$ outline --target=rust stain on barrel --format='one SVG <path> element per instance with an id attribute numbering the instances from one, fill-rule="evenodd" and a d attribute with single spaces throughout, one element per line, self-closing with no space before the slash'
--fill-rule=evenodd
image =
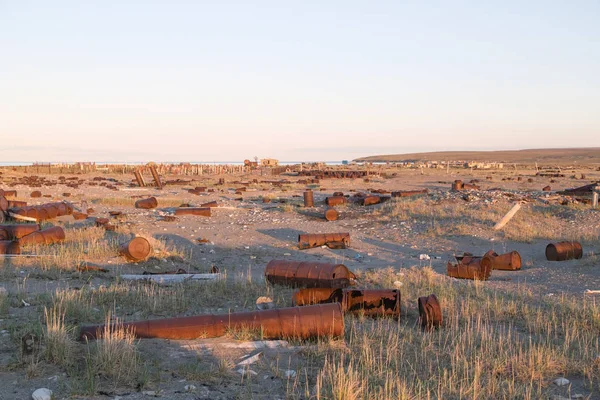
<path id="1" fill-rule="evenodd" d="M 223 336 L 230 330 L 247 329 L 259 331 L 264 339 L 296 338 L 305 339 L 320 337 L 341 337 L 344 333 L 344 321 L 340 305 L 335 303 L 329 304 L 275 309 L 215 315 L 206 315 L 142 321 L 125 323 L 119 325 L 114 328 L 130 330 L 138 338 L 158 338 L 178 340 L 191 340 L 201 338 L 209 338 Z M 103 325 L 81 327 L 80 334 L 80 340 L 101 338 L 108 329 Z"/>
<path id="2" fill-rule="evenodd" d="M 304 201 L 304 207 L 314 207 L 314 201 L 313 192 L 311 191 L 306 191 L 303 193 Z"/>
<path id="3" fill-rule="evenodd" d="M 39 231 L 35 231 L 18 239 L 18 241 L 21 246 L 30 245 L 41 244 L 48 245 L 60 242 L 64 240 L 66 236 L 64 231 L 62 227 L 57 226 L 53 226 Z"/>
<path id="4" fill-rule="evenodd" d="M 314 287 L 343 288 L 352 285 L 356 277 L 344 264 L 337 264 L 314 262 L 304 262 L 280 260 L 272 260 L 267 265 L 265 269 L 265 276 L 268 281 L 273 284 L 277 284 L 300 287 Z"/>
<path id="5" fill-rule="evenodd" d="M 31 233 L 40 230 L 40 226 L 37 224 L 12 224 L 8 225 L 0 225 L 0 237 L 4 237 L 7 239 L 18 239 Z"/>
<path id="6" fill-rule="evenodd" d="M 333 206 L 342 205 L 346 204 L 347 200 L 345 197 L 341 196 L 332 196 L 326 198 L 326 204 L 331 207 Z"/>

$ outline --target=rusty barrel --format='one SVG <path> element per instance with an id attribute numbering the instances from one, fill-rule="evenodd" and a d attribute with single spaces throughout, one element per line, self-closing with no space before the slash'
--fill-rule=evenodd
<path id="1" fill-rule="evenodd" d="M 299 306 L 318 304 L 332 303 L 336 302 L 341 304 L 342 311 L 371 316 L 388 316 L 399 317 L 400 313 L 401 297 L 400 291 L 396 289 L 344 289 L 322 288 L 301 289 L 293 294 L 293 304 Z"/>
<path id="2" fill-rule="evenodd" d="M 395 191 L 391 193 L 392 198 L 393 197 L 409 197 L 416 196 L 424 194 L 428 194 L 428 189 L 425 189 L 421 190 L 401 191 Z"/>
<path id="3" fill-rule="evenodd" d="M 87 219 L 88 215 L 87 214 L 75 211 L 74 211 L 72 215 L 75 220 L 83 220 Z"/>
<path id="4" fill-rule="evenodd" d="M 463 185 L 463 189 L 466 190 L 478 190 L 481 188 L 478 185 L 474 184 L 464 183 Z"/>
<path id="5" fill-rule="evenodd" d="M 564 242 L 552 243 L 548 244 L 545 251 L 546 256 L 547 260 L 552 261 L 562 261 L 574 259 L 581 259 L 583 255 L 582 245 L 578 242 L 572 241 L 562 241 Z"/>
<path id="6" fill-rule="evenodd" d="M 17 191 L 15 190 L 7 190 L 3 191 L 3 196 L 7 198 L 13 198 L 17 197 Z"/>
<path id="7" fill-rule="evenodd" d="M 42 197 L 42 195 L 41 191 L 33 191 L 32 193 L 31 191 L 30 197 L 33 198 L 37 198 Z"/>
<path id="8" fill-rule="evenodd" d="M 209 207 L 185 207 L 181 208 L 177 208 L 175 211 L 175 215 L 190 215 L 201 216 L 210 217 L 211 215 L 211 208 Z"/>
<path id="9" fill-rule="evenodd" d="M 189 340 L 224 336 L 229 330 L 246 329 L 258 331 L 264 339 L 278 339 L 289 338 L 306 339 L 318 337 L 339 337 L 344 335 L 344 321 L 340 305 L 335 303 L 302 307 L 295 307 L 214 315 L 206 315 L 152 320 L 124 323 L 116 327 L 129 330 L 138 338 L 157 338 L 177 340 Z M 103 325 L 81 327 L 80 334 L 80 340 L 101 338 L 108 329 Z"/>
<path id="10" fill-rule="evenodd" d="M 314 199 L 313 192 L 311 191 L 306 191 L 303 193 L 304 201 L 304 207 L 314 207 Z"/>
<path id="11" fill-rule="evenodd" d="M 361 200 L 361 204 L 364 206 L 366 206 L 380 203 L 382 200 L 383 199 L 379 196 L 370 195 L 365 197 Z"/>
<path id="12" fill-rule="evenodd" d="M 151 250 L 151 246 L 147 239 L 140 237 L 136 237 L 131 240 L 120 245 L 119 249 L 119 253 L 130 261 L 136 262 L 141 261 L 147 258 L 150 254 Z"/>
<path id="13" fill-rule="evenodd" d="M 326 197 L 326 204 L 331 207 L 339 205 L 342 205 L 346 204 L 347 200 L 344 196 L 329 196 L 331 197 Z"/>
<path id="14" fill-rule="evenodd" d="M 339 215 L 338 211 L 333 208 L 330 208 L 326 210 L 324 216 L 327 221 L 334 221 L 338 219 Z"/>
<path id="15" fill-rule="evenodd" d="M 431 295 L 418 298 L 419 317 L 421 325 L 424 330 L 431 330 L 440 327 L 443 321 L 442 311 L 437 298 L 433 293 Z"/>
<path id="16" fill-rule="evenodd" d="M 0 211 L 3 212 L 7 211 L 9 207 L 9 202 L 4 196 L 0 195 Z"/>
<path id="17" fill-rule="evenodd" d="M 136 201 L 135 204 L 135 208 L 146 209 L 152 209 L 157 207 L 158 206 L 158 202 L 156 198 L 154 197 L 149 197 L 151 198 L 141 199 Z"/>
<path id="18" fill-rule="evenodd" d="M 12 239 L 18 239 L 22 237 L 32 233 L 40 230 L 40 226 L 37 224 L 9 224 L 5 225 L 0 225 L 0 238 L 7 238 L 5 240 Z"/>
<path id="19" fill-rule="evenodd" d="M 217 201 L 212 201 L 210 202 L 204 203 L 199 206 L 202 208 L 209 208 L 218 207 Z"/>
<path id="20" fill-rule="evenodd" d="M 478 280 L 487 280 L 491 274 L 491 268 L 481 264 L 482 257 L 476 257 L 466 256 L 456 264 L 447 263 L 447 275 L 454 278 Z"/>
<path id="21" fill-rule="evenodd" d="M 331 243 L 340 243 L 344 247 L 348 247 L 350 242 L 350 233 L 329 233 L 325 234 L 302 234 L 298 236 L 298 249 L 307 249 L 317 247 Z"/>
<path id="22" fill-rule="evenodd" d="M 27 206 L 27 202 L 25 201 L 8 200 L 8 208 L 25 207 Z"/>
<path id="23" fill-rule="evenodd" d="M 513 251 L 505 254 L 499 255 L 492 251 L 487 252 L 481 260 L 481 264 L 483 269 L 498 270 L 521 270 L 521 259 L 520 255 L 517 251 Z"/>
<path id="24" fill-rule="evenodd" d="M 265 277 L 270 283 L 283 285 L 301 287 L 342 288 L 352 285 L 356 277 L 344 264 L 338 264 L 314 262 L 304 262 L 280 260 L 272 260 L 267 265 L 265 269 Z"/>
<path id="25" fill-rule="evenodd" d="M 58 226 L 55 226 L 38 231 L 33 232 L 20 238 L 18 241 L 21 246 L 40 244 L 47 245 L 60 242 L 65 240 L 65 234 L 64 229 Z"/>
<path id="26" fill-rule="evenodd" d="M 452 184 L 452 190 L 454 191 L 458 191 L 463 190 L 464 186 L 463 181 L 461 180 L 455 180 Z"/>
<path id="27" fill-rule="evenodd" d="M 11 255 L 16 255 L 20 254 L 20 246 L 18 242 L 17 241 L 1 240 L 0 241 L 0 254 Z"/>

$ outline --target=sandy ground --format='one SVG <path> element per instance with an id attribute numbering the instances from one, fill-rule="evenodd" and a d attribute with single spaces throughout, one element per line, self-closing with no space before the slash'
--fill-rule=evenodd
<path id="1" fill-rule="evenodd" d="M 586 180 L 572 179 L 583 171 L 567 171 L 567 176 L 550 183 L 550 178 L 534 177 L 534 182 L 502 181 L 502 177 L 515 175 L 515 171 L 486 171 L 452 170 L 450 174 L 443 170 L 399 170 L 393 179 L 373 178 L 368 183 L 361 179 L 323 179 L 315 193 L 315 207 L 308 210 L 294 205 L 303 203 L 301 196 L 306 185 L 284 185 L 282 189 L 266 184 L 249 185 L 249 190 L 238 196 L 232 189 L 240 187 L 235 181 L 288 179 L 293 182 L 303 178 L 290 176 L 225 176 L 227 183 L 222 186 L 212 186 L 218 177 L 167 177 L 195 180 L 187 185 L 166 186 L 163 190 L 120 186 L 118 191 L 83 185 L 76 189 L 62 185 L 39 188 L 17 185 L 18 198 L 35 205 L 54 200 L 68 200 L 79 208 L 84 201 L 95 210 L 95 217 L 108 217 L 108 211 L 122 211 L 126 216 L 122 221 L 136 234 L 162 240 L 186 253 L 183 259 L 152 260 L 137 264 L 128 263 L 118 255 L 99 260 L 88 260 L 111 270 L 108 274 L 82 275 L 71 271 L 48 277 L 33 266 L 22 267 L 12 259 L 4 259 L 1 285 L 13 294 L 18 292 L 25 298 L 34 299 L 38 293 L 52 293 L 58 288 L 109 285 L 116 274 L 174 270 L 181 267 L 189 271 L 208 272 L 213 265 L 228 273 L 228 279 L 248 273 L 254 281 L 263 279 L 264 266 L 273 259 L 333 261 L 344 264 L 353 271 L 431 265 L 436 272 L 445 274 L 447 260 L 466 251 L 481 255 L 491 248 L 500 253 L 516 249 L 521 254 L 524 266 L 520 272 L 495 271 L 486 286 L 506 290 L 524 286 L 541 295 L 558 296 L 563 294 L 583 296 L 586 289 L 600 290 L 600 271 L 594 257 L 600 252 L 598 241 L 584 244 L 584 259 L 557 263 L 546 261 L 544 250 L 549 241 L 541 239 L 530 243 L 507 241 L 502 234 L 491 229 L 474 231 L 471 235 L 438 237 L 421 235 L 429 226 L 428 220 L 410 220 L 387 223 L 370 216 L 383 205 L 364 207 L 353 205 L 340 208 L 340 219 L 330 223 L 323 219 L 324 198 L 336 191 L 351 194 L 371 188 L 390 191 L 428 188 L 432 196 L 444 196 L 454 179 L 479 179 L 483 190 L 495 188 L 517 192 L 522 195 L 552 196 L 539 191 L 549 183 L 554 191 L 580 186 L 600 179 L 600 173 L 585 169 Z M 289 380 L 263 368 L 258 379 L 249 384 L 241 376 L 208 386 L 188 381 L 172 372 L 170 378 L 162 376 L 158 394 L 164 398 L 196 399 L 257 398 L 283 398 Z M 37 387 L 47 387 L 55 391 L 57 398 L 69 398 L 65 374 L 56 367 L 46 366 L 40 374 L 28 379 L 22 369 L 13 367 L 16 347 L 6 332 L 8 326 L 33 311 L 33 307 L 10 307 L 8 315 L 0 323 L 0 377 L 0 399 L 27 399 Z M 155 340 L 142 341 L 141 348 L 144 353 L 176 364 L 214 356 L 222 351 L 234 359 L 255 350 L 228 348 L 230 340 L 214 339 L 182 342 Z M 298 233 L 350 232 L 351 248 L 340 250 L 318 248 L 300 251 L 296 247 Z M 215 200 L 219 204 L 210 217 L 183 216 L 172 222 L 161 221 L 161 216 L 173 213 L 173 207 L 162 207 L 160 203 L 165 197 L 196 205 Z M 106 205 L 96 202 L 102 198 L 134 199 L 130 196 L 157 196 L 159 207 L 153 210 L 140 210 L 128 205 Z M 292 345 L 283 348 L 265 350 L 266 358 L 277 361 L 281 370 L 294 369 L 299 350 Z M 582 211 L 565 217 L 565 224 L 582 224 L 600 233 L 600 212 Z M 146 398 L 152 395 L 132 390 L 119 390 L 100 395 L 96 398 Z M 66 215 L 51 222 L 67 228 L 93 226 L 93 220 L 77 221 Z M 89 182 L 96 175 L 129 184 L 131 176 L 97 174 L 79 177 Z M 190 194 L 186 190 L 195 186 L 215 187 L 215 193 Z M 8 190 L 9 176 L 23 176 L 4 170 L 1 187 Z M 52 198 L 30 199 L 29 195 L 32 190 L 40 190 Z M 519 171 L 524 177 L 535 176 L 535 170 Z M 273 196 L 271 203 L 263 203 L 261 196 Z M 196 390 L 187 393 L 185 385 L 196 385 Z M 419 260 L 420 254 L 427 254 L 431 260 Z M 63 192 L 71 192 L 71 198 L 62 197 Z M 200 238 L 210 240 L 205 244 L 197 243 Z M 277 199 L 288 200 L 285 204 L 278 203 Z"/>

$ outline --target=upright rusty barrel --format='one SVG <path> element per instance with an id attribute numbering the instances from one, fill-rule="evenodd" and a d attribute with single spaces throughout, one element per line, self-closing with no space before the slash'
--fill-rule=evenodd
<path id="1" fill-rule="evenodd" d="M 298 237 L 298 249 L 306 249 L 332 244 L 337 248 L 343 247 L 344 248 L 349 246 L 350 242 L 350 233 L 329 233 L 325 234 L 300 234 Z"/>
<path id="2" fill-rule="evenodd" d="M 491 274 L 491 269 L 489 265 L 482 265 L 481 262 L 482 258 L 478 257 L 464 256 L 457 264 L 447 263 L 447 275 L 454 278 L 478 280 L 487 280 Z"/>
<path id="3" fill-rule="evenodd" d="M 201 216 L 210 217 L 211 215 L 211 208 L 209 207 L 184 207 L 180 208 L 175 209 L 175 215 L 188 215 Z"/>
<path id="4" fill-rule="evenodd" d="M 149 197 L 151 198 L 137 200 L 135 203 L 135 208 L 146 209 L 152 209 L 157 207 L 158 206 L 158 202 L 156 198 L 154 197 Z"/>
<path id="5" fill-rule="evenodd" d="M 316 304 L 323 304 L 336 302 L 341 304 L 342 311 L 371 316 L 388 316 L 399 317 L 400 313 L 401 298 L 400 291 L 396 289 L 343 289 L 321 288 L 301 289 L 293 294 L 293 305 L 302 306 Z"/>
<path id="6" fill-rule="evenodd" d="M 310 189 L 309 191 L 305 191 L 303 194 L 304 198 L 304 207 L 314 207 L 314 200 L 313 193 Z"/>
<path id="7" fill-rule="evenodd" d="M 562 261 L 574 259 L 581 259 L 583 255 L 582 245 L 578 242 L 572 241 L 562 241 L 564 242 L 552 243 L 548 244 L 545 251 L 546 256 L 547 260 L 552 261 Z"/>
<path id="8" fill-rule="evenodd" d="M 343 205 L 346 204 L 347 200 L 344 196 L 332 196 L 326 198 L 326 204 L 331 207 L 339 205 Z"/>
<path id="9" fill-rule="evenodd" d="M 9 255 L 16 255 L 20 254 L 20 247 L 18 241 L 0 240 L 0 254 Z"/>
<path id="10" fill-rule="evenodd" d="M 40 230 L 40 226 L 37 224 L 8 224 L 6 225 L 0 225 L 0 239 L 5 238 L 1 240 L 18 239 L 29 234 Z"/>
<path id="11" fill-rule="evenodd" d="M 40 244 L 47 245 L 60 242 L 65 240 L 65 234 L 64 229 L 58 226 L 54 226 L 39 231 L 33 232 L 25 236 L 21 237 L 18 241 L 21 246 L 30 245 Z"/>
<path id="12" fill-rule="evenodd" d="M 150 254 L 151 250 L 151 246 L 147 239 L 140 237 L 136 237 L 131 240 L 127 242 L 122 244 L 119 249 L 119 253 L 130 261 L 136 262 L 141 261 L 147 258 Z"/>
<path id="13" fill-rule="evenodd" d="M 343 288 L 353 284 L 356 277 L 344 264 L 336 264 L 313 262 L 305 262 L 278 260 L 272 260 L 267 265 L 265 271 L 265 277 L 270 283 L 290 286 L 305 287 L 310 287 Z"/>
<path id="14" fill-rule="evenodd" d="M 177 340 L 191 340 L 201 338 L 209 338 L 223 336 L 230 330 L 247 329 L 258 331 L 264 339 L 278 339 L 291 337 L 301 339 L 306 339 L 318 337 L 339 337 L 344 335 L 344 321 L 340 305 L 336 303 L 330 304 L 275 309 L 215 315 L 205 315 L 124 323 L 117 328 L 131 330 L 137 338 L 157 338 Z M 80 331 L 80 339 L 84 340 L 101 338 L 107 330 L 104 325 L 82 327 Z"/>
<path id="15" fill-rule="evenodd" d="M 431 330 L 440 327 L 443 321 L 442 311 L 437 298 L 433 293 L 431 295 L 418 298 L 419 317 L 421 325 L 424 330 Z"/>
<path id="16" fill-rule="evenodd" d="M 520 255 L 517 251 L 513 251 L 509 253 L 499 255 L 492 251 L 486 253 L 481 260 L 481 264 L 482 268 L 486 269 L 495 270 L 521 270 L 521 259 Z"/>
<path id="17" fill-rule="evenodd" d="M 339 215 L 338 211 L 333 208 L 330 208 L 326 210 L 324 216 L 327 221 L 334 221 L 338 219 Z"/>

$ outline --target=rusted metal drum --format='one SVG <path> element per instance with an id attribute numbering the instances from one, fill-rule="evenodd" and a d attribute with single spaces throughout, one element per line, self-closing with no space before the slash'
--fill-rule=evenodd
<path id="1" fill-rule="evenodd" d="M 343 197 L 344 195 L 344 193 L 342 192 L 337 191 L 339 192 L 335 192 L 331 195 L 334 197 Z"/>
<path id="2" fill-rule="evenodd" d="M 72 215 L 75 220 L 83 220 L 87 219 L 88 215 L 80 212 L 76 212 L 75 210 Z"/>
<path id="3" fill-rule="evenodd" d="M 483 280 L 487 280 L 491 274 L 491 269 L 489 265 L 487 266 L 481 264 L 482 257 L 478 257 L 464 256 L 457 264 L 447 263 L 447 272 L 448 276 L 462 279 Z"/>
<path id="4" fill-rule="evenodd" d="M 317 247 L 331 243 L 340 243 L 344 248 L 349 246 L 350 242 L 350 233 L 329 233 L 325 234 L 302 234 L 298 236 L 298 249 L 307 249 Z"/>
<path id="5" fill-rule="evenodd" d="M 362 314 L 370 316 L 388 316 L 399 317 L 400 313 L 401 298 L 400 291 L 395 289 L 343 289 L 321 288 L 312 288 L 299 290 L 293 296 L 293 304 L 299 306 L 330 303 L 336 302 L 341 304 L 343 312 L 349 312 L 357 314 Z"/>
<path id="6" fill-rule="evenodd" d="M 347 200 L 345 197 L 341 196 L 333 196 L 331 197 L 327 197 L 326 200 L 326 204 L 331 207 L 339 205 L 343 205 L 346 204 Z"/>
<path id="7" fill-rule="evenodd" d="M 27 206 L 27 202 L 24 201 L 8 200 L 8 208 L 26 207 Z"/>
<path id="8" fill-rule="evenodd" d="M 7 199 L 3 196 L 0 195 L 0 211 L 2 212 L 6 211 L 9 207 L 9 203 Z"/>
<path id="9" fill-rule="evenodd" d="M 218 207 L 217 201 L 212 201 L 200 205 L 201 208 L 203 208 L 210 207 L 208 208 Z"/>
<path id="10" fill-rule="evenodd" d="M 42 197 L 42 195 L 41 191 L 33 191 L 32 193 L 31 191 L 30 197 L 33 198 L 37 198 Z"/>
<path id="11" fill-rule="evenodd" d="M 16 255 L 20 254 L 20 247 L 18 242 L 14 241 L 4 240 L 0 240 L 0 254 L 11 255 Z"/>
<path id="12" fill-rule="evenodd" d="M 474 184 L 464 183 L 463 185 L 463 189 L 466 190 L 479 190 L 480 188 L 479 186 Z"/>
<path id="13" fill-rule="evenodd" d="M 461 180 L 455 180 L 452 185 L 452 191 L 458 191 L 463 190 L 464 186 L 463 181 Z"/>
<path id="14" fill-rule="evenodd" d="M 365 197 L 361 200 L 361 204 L 364 206 L 366 206 L 380 203 L 382 200 L 383 199 L 379 196 L 374 196 L 370 195 Z"/>
<path id="15" fill-rule="evenodd" d="M 130 261 L 137 262 L 141 261 L 147 258 L 150 254 L 152 248 L 148 240 L 142 237 L 136 237 L 128 242 L 122 244 L 119 248 L 119 253 Z"/>
<path id="16" fill-rule="evenodd" d="M 486 269 L 497 270 L 521 270 L 521 259 L 520 255 L 517 251 L 513 251 L 505 254 L 499 255 L 492 251 L 490 251 L 484 255 L 481 261 L 482 268 Z"/>
<path id="17" fill-rule="evenodd" d="M 50 245 L 51 244 L 60 242 L 65 240 L 65 234 L 64 229 L 58 226 L 54 226 L 35 232 L 33 232 L 27 235 L 22 237 L 18 240 L 20 245 L 22 246 L 38 244 Z"/>
<path id="18" fill-rule="evenodd" d="M 53 218 L 57 216 L 70 215 L 73 211 L 73 207 L 71 204 L 64 202 L 59 202 L 57 203 L 49 203 L 37 206 L 27 206 L 10 208 L 9 211 L 15 218 L 26 217 L 23 219 L 34 219 L 38 221 L 42 221 Z"/>
<path id="19" fill-rule="evenodd" d="M 201 216 L 210 217 L 211 215 L 211 208 L 209 207 L 200 207 L 202 208 L 194 207 L 185 207 L 183 208 L 177 208 L 175 211 L 175 215 L 190 215 Z"/>
<path id="20" fill-rule="evenodd" d="M 541 190 L 544 191 L 551 191 L 551 187 L 550 186 L 546 186 Z"/>
<path id="21" fill-rule="evenodd" d="M 581 259 L 583 255 L 582 245 L 578 242 L 572 241 L 562 241 L 564 242 L 552 243 L 548 244 L 545 252 L 547 260 L 552 261 L 562 261 L 574 259 Z"/>
<path id="22" fill-rule="evenodd" d="M 278 260 L 272 260 L 267 265 L 265 269 L 265 277 L 270 283 L 290 286 L 305 287 L 314 287 L 343 288 L 352 285 L 356 277 L 344 264 L 336 264 L 313 262 L 305 262 Z"/>
<path id="23" fill-rule="evenodd" d="M 17 191 L 15 190 L 4 190 L 3 196 L 7 198 L 7 199 L 17 197 Z"/>
<path id="24" fill-rule="evenodd" d="M 137 200 L 135 203 L 135 208 L 146 209 L 152 209 L 157 207 L 158 206 L 158 202 L 156 198 L 154 197 L 149 197 L 151 198 Z"/>
<path id="25" fill-rule="evenodd" d="M 139 170 L 135 170 L 137 171 L 134 171 L 134 175 L 137 182 L 140 187 L 145 187 L 145 183 L 142 175 L 140 171 Z"/>
<path id="26" fill-rule="evenodd" d="M 4 241 L 5 240 L 11 239 L 18 239 L 22 237 L 32 233 L 40 230 L 40 226 L 37 224 L 12 224 L 8 225 L 0 225 L 0 237 L 5 237 Z"/>
<path id="27" fill-rule="evenodd" d="M 428 331 L 440 327 L 443 321 L 442 311 L 437 298 L 433 293 L 431 295 L 423 297 L 419 297 L 418 300 L 419 317 L 422 328 Z"/>
<path id="28" fill-rule="evenodd" d="M 314 201 L 313 192 L 311 191 L 306 191 L 303 193 L 304 201 L 304 207 L 314 207 Z"/>
<path id="29" fill-rule="evenodd" d="M 329 304 L 275 309 L 215 315 L 205 315 L 124 323 L 117 328 L 131 330 L 137 338 L 159 338 L 177 340 L 191 340 L 201 338 L 209 338 L 223 336 L 229 331 L 239 329 L 247 329 L 259 332 L 264 339 L 276 339 L 289 338 L 306 339 L 320 337 L 339 337 L 344 335 L 344 320 L 340 305 L 335 303 Z M 105 330 L 104 325 L 82 327 L 80 331 L 80 339 L 85 340 L 101 338 Z"/>
<path id="30" fill-rule="evenodd" d="M 327 221 L 334 221 L 338 219 L 339 215 L 338 211 L 333 208 L 330 208 L 326 210 L 324 216 Z"/>
<path id="31" fill-rule="evenodd" d="M 417 196 L 425 194 L 428 194 L 428 189 L 424 189 L 422 190 L 402 191 L 395 191 L 391 193 L 392 198 L 393 197 L 408 197 Z"/>

